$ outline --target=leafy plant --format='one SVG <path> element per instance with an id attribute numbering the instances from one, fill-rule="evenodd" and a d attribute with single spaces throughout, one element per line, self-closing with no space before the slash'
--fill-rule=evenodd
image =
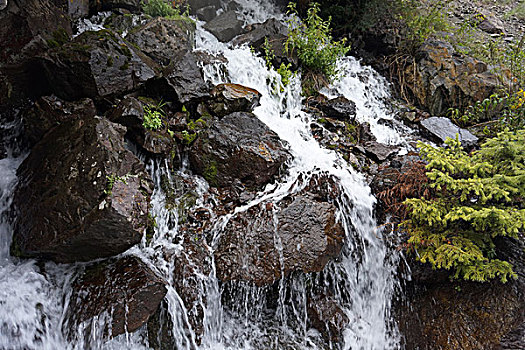
<path id="1" fill-rule="evenodd" d="M 162 119 L 164 115 L 162 108 L 164 104 L 160 102 L 157 106 L 149 105 L 144 106 L 144 114 L 143 127 L 148 130 L 159 130 L 162 126 Z"/>
<path id="2" fill-rule="evenodd" d="M 152 17 L 163 17 L 178 16 L 180 15 L 180 11 L 178 7 L 174 7 L 170 1 L 160 0 L 149 0 L 146 2 L 142 2 L 142 9 L 144 13 Z"/>
<path id="3" fill-rule="evenodd" d="M 304 67 L 313 72 L 323 74 L 329 81 L 338 78 L 337 60 L 342 57 L 349 51 L 350 47 L 346 45 L 346 40 L 334 41 L 331 34 L 330 23 L 331 19 L 323 20 L 320 15 L 320 8 L 318 3 L 312 2 L 307 12 L 307 16 L 304 22 L 299 19 L 297 12 L 295 3 L 289 3 L 289 13 L 291 16 L 288 22 L 288 27 L 289 31 L 288 38 L 285 44 L 285 50 L 288 54 L 295 50 L 300 62 Z"/>
<path id="4" fill-rule="evenodd" d="M 525 210 L 523 204 L 525 193 L 525 129 L 514 131 L 505 130 L 494 138 L 487 140 L 478 151 L 468 154 L 462 149 L 459 138 L 446 140 L 447 148 L 437 148 L 421 143 L 419 144 L 421 156 L 429 163 L 426 167 L 429 186 L 433 193 L 433 198 L 410 198 L 405 201 L 410 219 L 405 221 L 402 225 L 410 235 L 408 242 L 410 249 L 415 252 L 418 260 L 424 263 L 429 262 L 434 268 L 454 270 L 453 278 L 484 282 L 497 277 L 503 282 L 516 277 L 510 263 L 496 258 L 494 238 L 498 236 L 518 237 L 525 227 Z"/>
<path id="5" fill-rule="evenodd" d="M 106 176 L 106 178 L 108 182 L 105 190 L 104 191 L 105 194 L 109 196 L 112 194 L 112 190 L 116 182 L 122 182 L 127 185 L 127 181 L 131 175 L 128 174 L 123 176 L 120 176 L 113 174 Z"/>

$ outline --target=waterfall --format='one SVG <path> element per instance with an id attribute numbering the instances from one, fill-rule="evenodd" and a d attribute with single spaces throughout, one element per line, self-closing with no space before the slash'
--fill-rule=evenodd
<path id="1" fill-rule="evenodd" d="M 234 210 L 238 214 L 264 201 L 278 201 L 289 194 L 299 192 L 315 174 L 329 174 L 337 179 L 341 194 L 337 201 L 338 219 L 345 229 L 346 239 L 340 259 L 328 264 L 322 273 L 309 275 L 297 272 L 279 281 L 277 293 L 269 288 L 237 283 L 225 288 L 216 277 L 214 260 L 210 261 L 210 272 L 199 274 L 192 280 L 197 302 L 203 311 L 203 333 L 200 341 L 191 326 L 191 314 L 173 280 L 174 263 L 167 257 L 184 254 L 184 242 L 178 241 L 180 212 L 166 205 L 166 194 L 162 187 L 162 181 L 174 182 L 173 175 L 193 182 L 197 206 L 206 208 L 210 203 L 203 198 L 210 195 L 208 184 L 202 178 L 192 175 L 186 166 L 172 174 L 166 161 L 155 159 L 146 160 L 155 185 L 152 201 L 152 213 L 157 223 L 154 235 L 123 254 L 138 256 L 158 274 L 169 282 L 165 308 L 171 320 L 173 337 L 178 349 L 325 349 L 326 345 L 319 333 L 308 328 L 307 302 L 308 284 L 316 284 L 332 293 L 350 321 L 344 332 L 343 349 L 399 349 L 399 335 L 390 313 L 392 297 L 396 287 L 395 274 L 399 255 L 387 246 L 383 237 L 389 233 L 379 229 L 374 217 L 375 201 L 363 175 L 354 170 L 338 153 L 321 147 L 310 132 L 311 116 L 302 111 L 300 77 L 296 75 L 282 91 L 271 82 L 280 82 L 279 74 L 267 68 L 263 59 L 253 54 L 248 47 L 234 47 L 220 42 L 197 23 L 196 50 L 223 54 L 228 63 L 204 65 L 205 77 L 214 84 L 225 82 L 237 83 L 257 90 L 262 94 L 260 106 L 255 109 L 255 115 L 289 145 L 293 158 L 284 177 L 275 184 L 270 184 L 249 203 Z M 146 326 L 132 334 L 125 334 L 105 343 L 95 331 L 87 343 L 72 344 L 61 334 L 70 285 L 83 264 L 59 265 L 50 262 L 42 266 L 31 260 L 20 261 L 8 255 L 12 232 L 7 216 L 17 181 L 16 170 L 24 157 L 13 155 L 0 161 L 0 349 L 82 349 L 86 347 L 105 349 L 149 349 Z M 323 91 L 329 97 L 341 95 L 357 103 L 357 120 L 368 123 L 379 142 L 404 146 L 403 130 L 395 130 L 380 123 L 379 119 L 392 119 L 392 114 L 384 101 L 389 98 L 387 82 L 370 68 L 361 65 L 355 58 L 347 57 L 338 62 L 344 77 Z M 242 17 L 246 23 L 262 22 L 269 18 L 284 18 L 270 1 L 238 0 Z M 214 222 L 213 235 L 205 244 L 211 253 L 232 214 L 210 218 Z M 264 305 L 271 295 L 277 298 L 275 308 L 269 308 Z M 222 298 L 225 294 L 236 303 L 224 303 Z M 14 124 L 9 132 L 15 133 L 20 126 Z M 275 244 L 278 251 L 280 243 L 276 238 Z"/>

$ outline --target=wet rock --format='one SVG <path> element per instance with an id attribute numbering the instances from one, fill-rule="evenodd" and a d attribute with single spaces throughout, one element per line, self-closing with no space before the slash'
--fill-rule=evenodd
<path id="1" fill-rule="evenodd" d="M 333 298 L 323 296 L 321 297 L 314 297 L 309 299 L 307 308 L 308 320 L 314 328 L 318 330 L 322 334 L 325 341 L 334 344 L 339 344 L 343 336 L 343 332 L 349 323 L 349 319 L 339 305 Z"/>
<path id="2" fill-rule="evenodd" d="M 196 11 L 202 8 L 210 6 L 220 8 L 221 4 L 221 0 L 187 0 L 188 5 L 190 6 L 190 11 L 191 9 L 193 15 Z"/>
<path id="3" fill-rule="evenodd" d="M 113 337 L 128 332 L 134 332 L 147 322 L 150 317 L 155 313 L 167 292 L 166 281 L 158 276 L 137 257 L 127 256 L 116 261 L 99 263 L 86 268 L 83 274 L 74 282 L 67 312 L 66 317 L 70 337 L 80 336 L 75 332 L 83 322 L 86 334 L 92 333 L 101 336 Z M 97 321 L 91 321 L 94 317 L 111 320 L 106 329 L 97 329 Z"/>
<path id="4" fill-rule="evenodd" d="M 273 67 L 279 67 L 282 63 L 286 64 L 291 63 L 294 70 L 298 64 L 298 60 L 296 54 L 289 55 L 285 52 L 284 45 L 287 40 L 288 29 L 281 22 L 275 19 L 270 19 L 263 23 L 248 25 L 245 29 L 246 33 L 241 34 L 232 40 L 232 46 L 239 46 L 245 44 L 255 49 L 259 53 L 263 55 L 265 54 L 263 47 L 267 38 L 270 46 L 274 53 L 275 57 L 272 61 Z"/>
<path id="5" fill-rule="evenodd" d="M 191 168 L 196 174 L 201 175 L 214 187 L 227 187 L 239 180 L 249 188 L 258 188 L 272 180 L 276 176 L 283 165 L 289 157 L 288 151 L 284 148 L 283 143 L 276 134 L 272 131 L 254 115 L 250 113 L 235 112 L 217 121 L 211 121 L 209 127 L 202 131 L 191 147 L 189 156 Z"/>
<path id="6" fill-rule="evenodd" d="M 226 84 L 222 84 L 215 86 L 211 93 L 212 100 L 206 101 L 209 111 L 218 117 L 222 117 L 235 112 L 252 112 L 254 108 L 258 106 L 260 101 L 261 95 L 258 91 L 241 85 L 228 83 Z"/>
<path id="7" fill-rule="evenodd" d="M 67 16 L 53 1 L 47 0 L 10 0 L 6 9 L 0 12 L 0 41 L 2 44 L 0 48 L 0 66 L 22 61 L 32 57 L 48 47 L 46 40 L 52 43 L 63 40 L 67 41 L 71 36 L 71 25 Z"/>
<path id="8" fill-rule="evenodd" d="M 80 18 L 89 16 L 90 6 L 90 1 L 88 0 L 72 0 L 68 1 L 68 14 L 72 20 L 76 20 Z"/>
<path id="9" fill-rule="evenodd" d="M 88 98 L 73 102 L 64 101 L 54 96 L 45 96 L 40 98 L 27 110 L 22 114 L 22 118 L 24 126 L 24 135 L 30 147 L 37 143 L 44 135 L 47 132 L 54 127 L 62 123 L 72 119 L 94 117 L 96 113 L 96 109 L 92 100 Z"/>
<path id="10" fill-rule="evenodd" d="M 456 139 L 456 134 L 459 134 L 459 139 L 464 146 L 471 147 L 476 145 L 478 141 L 478 138 L 468 131 L 457 126 L 450 121 L 450 119 L 442 117 L 430 117 L 420 122 L 423 133 L 436 143 L 441 144 L 448 138 Z"/>
<path id="11" fill-rule="evenodd" d="M 323 113 L 327 117 L 336 119 L 344 121 L 353 120 L 356 115 L 356 107 L 355 103 L 349 100 L 342 96 L 336 98 L 330 99 L 324 102 L 318 103 L 317 106 Z"/>
<path id="12" fill-rule="evenodd" d="M 61 262 L 87 261 L 111 256 L 121 253 L 140 241 L 148 223 L 149 197 L 151 193 L 149 176 L 144 172 L 144 164 L 125 147 L 124 138 L 125 128 L 100 117 L 67 121 L 52 130 L 37 144 L 18 170 L 20 181 L 14 196 L 15 218 L 13 243 L 11 248 L 14 255 L 26 257 L 39 257 Z"/>
<path id="13" fill-rule="evenodd" d="M 427 273 L 426 278 L 421 279 L 422 274 L 416 273 L 412 282 L 408 282 L 408 287 L 405 293 L 408 303 L 399 307 L 397 319 L 407 349 L 435 350 L 440 349 L 463 349 L 467 350 L 488 349 L 502 349 L 520 333 L 523 326 L 525 311 L 525 276 L 523 252 L 524 246 L 520 241 L 505 238 L 497 240 L 498 257 L 511 262 L 514 270 L 518 275 L 518 279 L 503 284 L 498 281 L 480 283 L 460 281 L 452 282 L 445 275 L 444 279 L 438 274 L 437 279 L 434 271 L 434 278 L 429 278 Z M 521 349 L 525 344 L 522 337 L 512 349 Z M 426 267 L 413 264 L 412 271 L 417 271 Z"/>
<path id="14" fill-rule="evenodd" d="M 195 27 L 195 23 L 189 20 L 179 19 L 171 19 L 159 17 L 148 22 L 144 25 L 131 31 L 125 38 L 139 47 L 141 51 L 157 63 L 163 66 L 167 66 L 171 64 L 176 64 L 187 53 L 192 50 Z"/>
<path id="15" fill-rule="evenodd" d="M 146 152 L 157 155 L 171 156 L 170 161 L 174 161 L 178 165 L 179 157 L 179 153 L 174 139 L 169 133 L 167 129 L 162 127 L 157 130 L 149 130 L 144 127 L 144 109 L 142 103 L 132 96 L 127 96 L 121 101 L 117 107 L 108 113 L 108 118 L 112 121 L 118 123 L 127 127 L 127 137 L 135 142 L 134 143 L 141 146 Z"/>
<path id="16" fill-rule="evenodd" d="M 436 40 L 429 40 L 421 47 L 417 56 L 417 67 L 415 71 L 412 66 L 405 71 L 405 80 L 407 86 L 415 97 L 419 105 L 424 107 L 433 115 L 437 116 L 444 115 L 449 108 L 465 108 L 473 104 L 477 101 L 482 101 L 496 91 L 501 84 L 497 75 L 488 71 L 486 64 L 470 57 L 457 54 L 451 45 L 445 42 Z"/>
<path id="17" fill-rule="evenodd" d="M 187 52 L 176 64 L 169 72 L 165 74 L 164 82 L 165 80 L 165 87 L 160 86 L 162 90 L 172 91 L 175 99 L 181 104 L 189 108 L 189 105 L 197 104 L 209 97 L 210 85 L 204 79 L 203 73 L 198 63 L 197 55 L 192 52 Z"/>
<path id="18" fill-rule="evenodd" d="M 95 14 L 102 11 L 106 11 L 118 9 L 124 9 L 129 11 L 135 13 L 142 11 L 142 0 L 97 0 L 95 1 L 90 1 L 90 7 L 91 13 Z"/>
<path id="19" fill-rule="evenodd" d="M 213 19 L 217 16 L 217 8 L 214 6 L 207 6 L 202 8 L 201 8 L 196 11 L 196 15 L 199 20 L 207 22 L 212 20 Z"/>
<path id="20" fill-rule="evenodd" d="M 218 39 L 223 42 L 228 42 L 236 36 L 242 32 L 242 28 L 243 22 L 237 18 L 237 15 L 235 11 L 226 11 L 219 15 L 209 22 L 204 25 L 203 28 L 212 33 Z"/>
<path id="21" fill-rule="evenodd" d="M 318 272 L 332 259 L 338 256 L 341 250 L 345 234 L 341 223 L 336 221 L 337 209 L 331 201 L 338 193 L 336 185 L 327 176 L 316 179 L 312 179 L 308 188 L 298 194 L 289 196 L 277 202 L 264 202 L 232 217 L 224 229 L 215 252 L 217 276 L 221 281 L 241 281 L 250 282 L 258 286 L 270 285 L 281 278 L 293 271 Z"/>
<path id="22" fill-rule="evenodd" d="M 244 44 L 248 45 L 257 49 L 261 47 L 264 43 L 266 38 L 271 39 L 271 38 L 275 39 L 277 37 L 286 37 L 288 32 L 287 27 L 279 21 L 275 19 L 270 19 L 266 21 L 267 22 L 254 24 L 247 26 L 246 30 L 247 32 L 238 36 L 232 41 L 232 45 L 236 46 Z"/>
<path id="23" fill-rule="evenodd" d="M 167 302 L 163 301 L 155 313 L 150 318 L 147 325 L 148 335 L 148 339 L 150 347 L 155 350 L 172 350 L 177 348 L 176 340 L 173 334 L 173 323 L 168 308 Z"/>
<path id="24" fill-rule="evenodd" d="M 385 161 L 390 157 L 397 153 L 399 151 L 399 147 L 390 145 L 386 145 L 375 141 L 369 141 L 364 144 L 365 154 L 375 161 L 381 163 Z"/>
<path id="25" fill-rule="evenodd" d="M 103 30 L 95 32 L 84 32 L 72 41 L 48 52 L 44 60 L 44 65 L 49 82 L 56 95 L 67 100 L 72 100 L 84 97 L 89 97 L 94 99 L 109 97 L 130 92 L 137 89 L 149 79 L 155 76 L 153 69 L 129 46 L 116 34 L 108 30 Z"/>

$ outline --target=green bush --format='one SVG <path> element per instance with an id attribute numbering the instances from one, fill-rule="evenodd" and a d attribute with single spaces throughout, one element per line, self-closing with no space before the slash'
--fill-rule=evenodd
<path id="1" fill-rule="evenodd" d="M 345 44 L 346 40 L 334 41 L 331 35 L 330 23 L 331 19 L 323 20 L 320 16 L 320 11 L 319 4 L 314 2 L 310 4 L 306 18 L 303 22 L 299 20 L 295 3 L 290 3 L 289 8 L 290 19 L 288 21 L 289 32 L 285 47 L 286 52 L 296 51 L 298 57 L 301 64 L 309 70 L 315 73 L 320 73 L 330 80 L 332 80 L 338 77 L 337 60 L 345 55 L 351 49 Z"/>
<path id="2" fill-rule="evenodd" d="M 429 262 L 434 268 L 454 270 L 453 277 L 480 282 L 499 277 L 503 283 L 516 276 L 510 263 L 497 259 L 493 239 L 498 236 L 518 237 L 525 227 L 525 211 L 523 201 L 525 194 L 525 129 L 514 131 L 505 130 L 494 138 L 487 140 L 478 151 L 468 154 L 462 148 L 459 140 L 447 139 L 448 148 L 437 148 L 421 143 L 419 144 L 421 156 L 428 162 L 427 173 L 433 193 L 432 199 L 418 198 L 407 199 L 404 203 L 408 209 L 409 219 L 401 225 L 411 234 L 408 242 L 410 250 L 415 252 L 418 260 L 424 263 Z"/>
<path id="3" fill-rule="evenodd" d="M 148 130 L 159 130 L 162 126 L 162 122 L 163 112 L 161 108 L 163 104 L 158 104 L 160 105 L 154 106 L 150 105 L 144 106 L 144 112 L 143 127 Z"/>
<path id="4" fill-rule="evenodd" d="M 180 16 L 180 10 L 172 6 L 171 2 L 164 0 L 149 0 L 146 2 L 142 2 L 142 8 L 144 13 L 150 16 L 155 17 L 161 17 Z"/>

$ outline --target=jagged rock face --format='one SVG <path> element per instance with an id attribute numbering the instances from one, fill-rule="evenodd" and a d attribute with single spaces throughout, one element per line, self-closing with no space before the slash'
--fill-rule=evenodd
<path id="1" fill-rule="evenodd" d="M 521 349 L 523 345 L 523 325 L 525 321 L 525 261 L 523 257 L 524 242 L 501 237 L 497 242 L 498 258 L 510 261 L 519 278 L 503 284 L 498 281 L 480 283 L 460 281 L 453 283 L 449 280 L 446 272 L 440 273 L 420 264 L 413 263 L 411 267 L 413 281 L 409 282 L 405 294 L 408 305 L 398 306 L 396 318 L 407 349 L 435 350 L 440 349 L 462 349 L 467 350 L 490 349 Z"/>
<path id="2" fill-rule="evenodd" d="M 56 36 L 61 36 L 67 40 L 71 35 L 71 26 L 67 15 L 51 1 L 47 0 L 9 0 L 8 7 L 0 12 L 0 42 L 3 44 L 0 48 L 0 66 L 17 62 L 32 57 L 43 49 L 47 48 L 46 40 L 54 40 Z"/>
<path id="3" fill-rule="evenodd" d="M 24 126 L 24 135 L 29 145 L 32 146 L 42 139 L 46 132 L 63 122 L 77 118 L 85 118 L 94 117 L 96 113 L 96 109 L 92 100 L 88 98 L 73 102 L 64 101 L 54 96 L 45 96 L 40 98 L 27 110 L 22 114 L 22 118 Z"/>
<path id="4" fill-rule="evenodd" d="M 217 269 L 217 277 L 222 281 L 247 281 L 259 286 L 269 285 L 293 271 L 320 272 L 330 260 L 338 256 L 342 248 L 345 234 L 341 223 L 336 221 L 337 208 L 329 201 L 338 194 L 337 188 L 329 178 L 322 177 L 316 181 L 312 180 L 311 186 L 298 194 L 289 196 L 276 203 L 264 202 L 232 217 L 226 226 L 215 251 L 215 258 Z"/>
<path id="5" fill-rule="evenodd" d="M 163 66 L 167 66 L 171 64 L 175 64 L 187 53 L 192 50 L 193 38 L 196 25 L 188 20 L 178 19 L 169 19 L 160 17 L 152 20 L 140 27 L 132 30 L 128 35 L 126 39 L 140 47 L 141 51 L 157 63 Z"/>
<path id="6" fill-rule="evenodd" d="M 165 73 L 164 77 L 159 81 L 164 84 L 160 84 L 159 88 L 165 91 L 172 91 L 174 99 L 178 101 L 180 104 L 190 108 L 209 97 L 210 89 L 210 84 L 204 80 L 204 76 L 201 68 L 198 63 L 198 57 L 196 53 L 190 51 L 185 54 L 178 62 Z"/>
<path id="7" fill-rule="evenodd" d="M 340 120 L 345 121 L 354 121 L 356 114 L 356 104 L 342 96 L 318 103 L 317 106 L 323 113 L 326 117 Z"/>
<path id="8" fill-rule="evenodd" d="M 138 88 L 149 79 L 155 76 L 153 69 L 129 46 L 116 34 L 108 30 L 93 32 L 84 32 L 73 40 L 48 52 L 43 59 L 43 62 L 50 85 L 56 95 L 67 100 L 72 100 L 84 97 L 89 97 L 94 99 L 109 97 L 130 92 Z"/>
<path id="9" fill-rule="evenodd" d="M 226 84 L 218 84 L 211 92 L 211 100 L 206 101 L 209 111 L 214 115 L 221 117 L 236 112 L 252 112 L 254 108 L 258 106 L 261 96 L 259 92 L 253 89 L 241 85 L 228 83 Z"/>
<path id="10" fill-rule="evenodd" d="M 405 71 L 405 79 L 407 86 L 411 91 L 420 105 L 428 109 L 431 114 L 437 116 L 445 114 L 450 107 L 464 108 L 471 105 L 477 101 L 481 101 L 491 95 L 501 85 L 496 74 L 488 72 L 487 65 L 482 62 L 467 56 L 458 56 L 450 44 L 436 40 L 428 40 L 420 49 L 418 55 L 417 68 L 414 73 L 412 66 Z"/>
<path id="11" fill-rule="evenodd" d="M 269 182 L 276 176 L 283 165 L 289 157 L 289 153 L 284 147 L 281 139 L 254 115 L 250 113 L 237 112 L 226 116 L 220 120 L 212 121 L 208 128 L 202 131 L 190 149 L 190 162 L 192 170 L 197 174 L 204 176 L 210 185 L 218 187 L 227 187 L 239 181 L 249 188 L 258 188 Z"/>
<path id="12" fill-rule="evenodd" d="M 149 197 L 151 193 L 149 176 L 144 172 L 144 164 L 125 147 L 124 140 L 125 128 L 101 118 L 87 118 L 65 122 L 51 131 L 37 144 L 18 170 L 20 181 L 15 193 L 14 204 L 16 218 L 14 229 L 12 252 L 19 256 L 48 258 L 58 262 L 85 261 L 112 256 L 121 253 L 140 241 L 148 222 Z"/>
<path id="13" fill-rule="evenodd" d="M 166 281 L 158 276 L 137 257 L 128 256 L 115 261 L 104 262 L 88 267 L 80 277 L 74 282 L 68 308 L 66 314 L 66 324 L 68 336 L 72 338 L 85 335 L 76 333 L 81 323 L 86 323 L 85 332 L 92 331 L 89 321 L 96 317 L 102 318 L 106 316 L 111 317 L 111 322 L 107 325 L 108 329 L 101 330 L 104 336 L 113 337 L 128 332 L 133 332 L 145 324 L 148 320 L 157 310 L 167 292 Z"/>
<path id="14" fill-rule="evenodd" d="M 216 17 L 212 20 L 204 25 L 204 29 L 208 30 L 210 32 L 218 39 L 223 42 L 228 42 L 238 35 L 242 33 L 242 26 L 243 22 L 237 18 L 236 12 L 232 10 L 223 12 L 223 13 Z"/>

